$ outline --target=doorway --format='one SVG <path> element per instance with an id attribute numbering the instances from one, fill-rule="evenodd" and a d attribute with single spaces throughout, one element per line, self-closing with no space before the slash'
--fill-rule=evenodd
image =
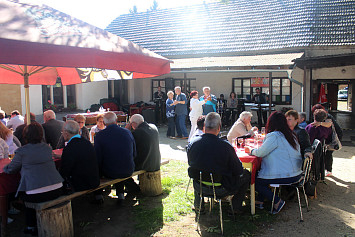
<path id="1" fill-rule="evenodd" d="M 349 98 L 348 94 L 349 84 L 339 84 L 337 90 L 337 109 L 340 111 L 349 111 Z"/>

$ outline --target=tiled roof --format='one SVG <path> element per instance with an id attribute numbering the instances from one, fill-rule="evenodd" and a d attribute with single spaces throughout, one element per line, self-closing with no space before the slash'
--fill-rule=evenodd
<path id="1" fill-rule="evenodd" d="M 163 56 L 172 57 L 188 55 L 228 54 L 238 52 L 278 50 L 283 49 L 302 48 L 313 45 L 355 45 L 355 0 L 230 0 L 228 5 L 220 2 L 137 13 L 122 15 L 109 24 L 106 30 L 136 43 Z"/>
<path id="2" fill-rule="evenodd" d="M 304 54 L 302 53 L 289 53 L 287 54 L 271 54 L 265 55 L 243 56 L 217 57 L 190 58 L 174 59 L 171 65 L 171 69 L 179 69 L 190 68 L 188 69 L 197 68 L 222 67 L 244 67 L 263 66 L 267 66 L 280 65 L 278 66 L 287 65 L 293 65 L 292 59 L 299 58 Z"/>

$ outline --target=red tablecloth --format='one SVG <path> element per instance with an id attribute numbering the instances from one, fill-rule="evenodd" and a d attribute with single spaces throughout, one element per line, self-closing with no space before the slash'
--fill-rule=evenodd
<path id="1" fill-rule="evenodd" d="M 252 163 L 251 183 L 251 184 L 255 184 L 256 172 L 260 169 L 262 158 L 254 156 L 251 156 L 244 152 L 243 150 L 241 151 L 237 149 L 237 152 L 236 150 L 239 159 L 243 162 L 248 163 Z"/>
<path id="2" fill-rule="evenodd" d="M 1 196 L 16 192 L 17 190 L 20 179 L 20 175 L 19 173 L 15 174 L 7 174 L 3 172 L 3 168 L 12 161 L 9 159 L 0 159 L 0 194 Z"/>
<path id="3" fill-rule="evenodd" d="M 68 119 L 75 119 L 73 118 L 77 115 L 83 115 L 85 117 L 95 117 L 100 114 L 101 114 L 98 110 L 97 112 L 83 113 L 71 114 L 67 114 L 66 117 Z M 126 114 L 122 111 L 110 111 L 113 112 L 117 115 L 124 115 Z"/>

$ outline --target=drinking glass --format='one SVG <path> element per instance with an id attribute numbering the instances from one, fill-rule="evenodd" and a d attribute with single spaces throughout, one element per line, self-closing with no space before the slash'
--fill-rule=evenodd
<path id="1" fill-rule="evenodd" d="M 243 141 L 244 143 L 243 138 L 238 138 L 237 141 L 239 145 L 240 148 L 244 147 L 243 146 Z"/>
<path id="2" fill-rule="evenodd" d="M 232 141 L 232 145 L 234 148 L 238 147 L 236 143 L 236 140 L 238 139 L 233 138 Z"/>
<path id="3" fill-rule="evenodd" d="M 261 134 L 264 135 L 265 135 L 265 127 L 262 127 L 261 130 Z"/>

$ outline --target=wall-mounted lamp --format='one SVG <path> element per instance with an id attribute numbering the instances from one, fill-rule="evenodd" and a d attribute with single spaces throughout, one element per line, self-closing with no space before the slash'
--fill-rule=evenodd
<path id="1" fill-rule="evenodd" d="M 342 73 L 346 73 L 346 70 L 344 69 L 341 70 Z"/>

